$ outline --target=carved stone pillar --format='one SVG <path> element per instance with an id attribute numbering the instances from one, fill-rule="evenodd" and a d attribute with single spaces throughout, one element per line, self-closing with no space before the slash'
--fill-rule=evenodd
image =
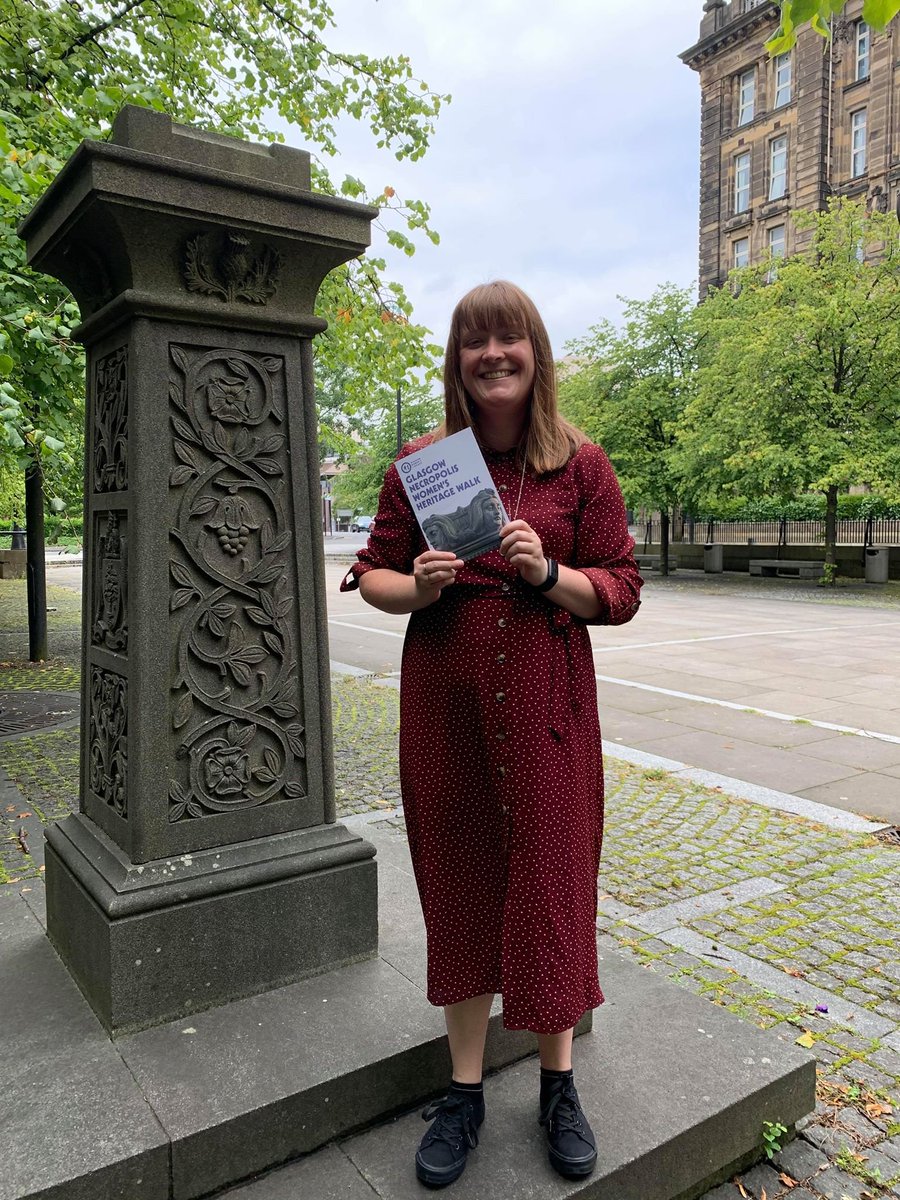
<path id="1" fill-rule="evenodd" d="M 324 274 L 366 248 L 374 209 L 310 192 L 309 154 L 279 145 L 263 147 L 177 125 L 149 109 L 125 108 L 108 143 L 84 142 L 21 227 L 32 265 L 65 281 L 81 305 L 88 369 L 81 812 L 48 829 L 46 867 L 48 934 L 99 1016 L 112 1032 L 148 1025 L 372 955 L 377 945 L 376 874 L 372 847 L 334 820 L 328 655 L 311 337 L 325 327 L 312 310 Z"/>

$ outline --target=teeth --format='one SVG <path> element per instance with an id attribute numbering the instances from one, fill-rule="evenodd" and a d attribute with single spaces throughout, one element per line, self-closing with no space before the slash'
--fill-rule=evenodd
<path id="1" fill-rule="evenodd" d="M 489 380 L 508 377 L 514 372 L 507 370 L 505 371 L 497 371 L 485 373 L 483 374 L 483 378 Z"/>

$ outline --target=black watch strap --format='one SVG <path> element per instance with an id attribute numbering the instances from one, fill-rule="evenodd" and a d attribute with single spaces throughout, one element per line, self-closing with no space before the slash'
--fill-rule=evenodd
<path id="1" fill-rule="evenodd" d="M 532 585 L 537 592 L 544 592 L 548 591 L 555 586 L 558 581 L 559 575 L 559 566 L 557 561 L 552 558 L 547 558 L 548 573 L 546 579 L 540 584 L 536 585 Z"/>

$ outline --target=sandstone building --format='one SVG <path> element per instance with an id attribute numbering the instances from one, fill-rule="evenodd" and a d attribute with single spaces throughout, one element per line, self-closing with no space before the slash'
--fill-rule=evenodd
<path id="1" fill-rule="evenodd" d="M 900 17 L 881 34 L 872 30 L 861 20 L 862 0 L 850 0 L 835 26 L 831 43 L 806 27 L 791 52 L 772 59 L 763 45 L 779 27 L 779 5 L 770 0 L 705 0 L 698 42 L 680 56 L 699 75 L 701 87 L 700 296 L 724 282 L 731 268 L 793 253 L 800 246 L 789 215 L 793 209 L 823 209 L 831 195 L 855 197 L 884 212 L 900 205 L 900 106 L 897 94 Z"/>

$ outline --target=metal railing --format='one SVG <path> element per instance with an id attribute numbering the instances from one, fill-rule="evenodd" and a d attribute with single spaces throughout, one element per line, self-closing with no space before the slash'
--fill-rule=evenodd
<path id="1" fill-rule="evenodd" d="M 825 544 L 825 520 L 721 521 L 705 521 L 688 518 L 670 530 L 670 539 L 673 543 L 738 544 L 751 544 L 780 546 Z M 841 519 L 837 522 L 837 544 L 861 546 L 882 545 L 900 546 L 900 518 L 869 518 Z M 660 543 L 660 524 L 657 519 L 646 523 L 644 530 L 644 545 Z"/>

